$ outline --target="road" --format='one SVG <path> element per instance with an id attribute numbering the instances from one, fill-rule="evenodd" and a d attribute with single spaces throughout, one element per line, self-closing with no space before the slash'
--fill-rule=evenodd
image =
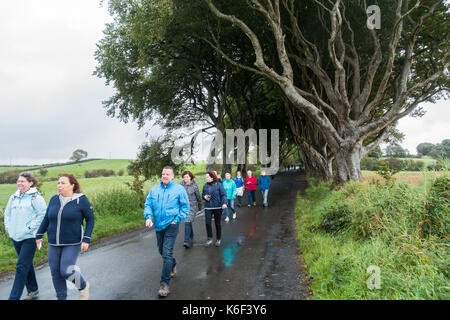
<path id="1" fill-rule="evenodd" d="M 304 189 L 306 185 L 304 177 L 298 173 L 282 173 L 273 178 L 269 196 L 269 207 L 263 208 L 262 206 L 237 208 L 237 219 L 222 223 L 222 247 L 205 248 L 206 234 L 203 217 L 197 217 L 194 223 L 194 246 L 188 250 L 183 247 L 184 224 L 180 224 L 180 231 L 175 246 L 174 255 L 177 260 L 177 274 L 170 284 L 171 293 L 166 299 L 234 300 L 261 299 L 303 299 L 308 296 L 309 289 L 304 276 L 295 230 L 294 210 L 297 192 Z M 131 233 L 116 237 L 100 244 L 93 244 L 87 252 L 80 254 L 77 264 L 80 268 L 83 275 L 91 284 L 90 299 L 106 300 L 115 299 L 133 299 L 142 300 L 157 299 L 162 266 L 162 260 L 157 249 L 154 230 L 140 229 Z M 40 294 L 40 299 L 56 300 L 48 264 L 43 264 L 36 271 Z M 7 299 L 12 285 L 12 276 L 0 281 L 0 299 Z M 78 291 L 73 288 L 68 290 L 68 300 L 77 299 Z M 262 204 L 262 196 L 257 190 L 257 203 Z M 246 193 L 242 200 L 246 201 Z"/>

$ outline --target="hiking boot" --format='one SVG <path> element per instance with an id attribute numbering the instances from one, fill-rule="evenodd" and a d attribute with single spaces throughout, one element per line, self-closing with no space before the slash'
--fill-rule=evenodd
<path id="1" fill-rule="evenodd" d="M 221 245 L 221 240 L 217 240 L 215 243 L 215 246 L 218 247 Z"/>
<path id="2" fill-rule="evenodd" d="M 210 247 L 211 246 L 213 241 L 211 241 L 213 240 L 209 238 L 205 244 L 205 247 Z"/>
<path id="3" fill-rule="evenodd" d="M 171 274 L 170 275 L 172 279 L 176 274 L 176 267 L 175 265 L 172 269 Z"/>
<path id="4" fill-rule="evenodd" d="M 82 290 L 79 291 L 79 296 L 78 300 L 88 300 L 89 296 L 89 290 L 90 286 L 89 282 L 86 282 L 86 287 Z"/>
<path id="5" fill-rule="evenodd" d="M 159 291 L 158 292 L 159 297 L 167 297 L 170 291 L 169 288 L 169 286 L 165 284 L 161 284 L 160 287 Z"/>
<path id="6" fill-rule="evenodd" d="M 36 291 L 30 292 L 25 296 L 23 300 L 31 300 L 38 299 L 39 297 L 39 292 L 37 289 Z"/>

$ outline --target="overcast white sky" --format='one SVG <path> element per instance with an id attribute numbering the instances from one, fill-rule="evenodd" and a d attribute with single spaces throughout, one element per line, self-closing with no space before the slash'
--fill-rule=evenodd
<path id="1" fill-rule="evenodd" d="M 139 145 L 146 140 L 145 133 L 150 127 L 138 131 L 136 123 L 123 124 L 116 119 L 107 117 L 101 101 L 107 99 L 112 93 L 112 88 L 106 87 L 103 80 L 91 75 L 97 65 L 94 57 L 95 45 L 102 36 L 105 23 L 111 20 L 105 5 L 100 7 L 100 0 L 0 0 L 0 164 L 40 164 L 52 162 L 68 161 L 73 151 L 78 148 L 86 150 L 91 158 L 135 158 Z M 450 109 L 448 104 L 443 102 L 435 105 L 426 106 L 427 114 L 422 118 L 407 118 L 400 121 L 399 128 L 406 136 L 403 146 L 413 154 L 418 143 L 425 141 L 435 143 L 450 137 L 449 130 Z M 156 129 L 150 133 L 158 134 Z"/>

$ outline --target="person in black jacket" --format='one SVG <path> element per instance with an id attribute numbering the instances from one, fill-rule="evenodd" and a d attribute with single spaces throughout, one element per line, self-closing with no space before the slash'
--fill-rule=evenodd
<path id="1" fill-rule="evenodd" d="M 67 299 L 67 292 L 66 279 L 75 284 L 79 292 L 79 300 L 87 300 L 89 296 L 89 282 L 85 281 L 76 263 L 80 250 L 84 251 L 88 250 L 89 245 L 94 225 L 94 218 L 93 209 L 87 197 L 81 193 L 80 185 L 75 177 L 71 174 L 61 174 L 58 183 L 58 195 L 53 196 L 49 202 L 45 216 L 36 235 L 36 244 L 39 249 L 41 247 L 43 234 L 47 231 L 48 241 L 48 260 L 58 301 Z M 86 230 L 83 229 L 83 221 L 86 221 Z"/>
<path id="2" fill-rule="evenodd" d="M 217 247 L 221 245 L 221 218 L 223 210 L 227 207 L 227 195 L 225 190 L 220 182 L 218 182 L 218 178 L 214 171 L 208 171 L 206 174 L 206 183 L 203 188 L 202 193 L 202 197 L 205 201 L 205 219 L 207 235 L 207 241 L 205 245 L 206 247 L 210 247 L 212 244 L 212 227 L 211 225 L 212 219 L 213 214 L 216 228 L 216 240 L 215 244 Z"/>

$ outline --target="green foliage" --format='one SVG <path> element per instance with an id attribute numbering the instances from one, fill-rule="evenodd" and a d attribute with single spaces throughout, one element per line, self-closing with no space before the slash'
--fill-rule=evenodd
<path id="1" fill-rule="evenodd" d="M 448 176 L 445 175 L 440 177 L 435 180 L 427 194 L 427 200 L 425 206 L 426 210 L 424 216 L 421 230 L 423 235 L 434 235 L 443 238 L 448 237 L 450 233 L 450 180 Z"/>
<path id="2" fill-rule="evenodd" d="M 114 176 L 115 174 L 114 170 L 100 169 L 95 169 L 90 171 L 86 170 L 84 174 L 85 178 L 89 178 L 104 177 Z"/>
<path id="3" fill-rule="evenodd" d="M 336 234 L 337 232 L 341 232 L 347 229 L 351 222 L 351 209 L 346 206 L 342 206 L 338 207 L 332 207 L 327 211 L 323 213 L 321 221 L 317 229 L 332 234 Z"/>
<path id="4" fill-rule="evenodd" d="M 296 209 L 299 243 L 307 269 L 315 299 L 449 299 L 450 280 L 448 268 L 449 182 L 447 173 L 437 178 L 430 173 L 425 184 L 413 187 L 393 181 L 389 184 L 361 182 L 350 182 L 338 189 L 331 190 L 328 184 L 308 180 L 308 188 L 303 196 L 299 194 Z M 366 283 L 369 276 L 366 269 L 372 265 L 379 266 L 381 273 L 381 289 L 368 290 Z"/>
<path id="5" fill-rule="evenodd" d="M 72 160 L 76 162 L 80 161 L 82 159 L 87 157 L 88 155 L 89 154 L 85 151 L 81 149 L 78 149 L 73 152 L 71 158 L 70 156 L 70 160 Z"/>
<path id="6" fill-rule="evenodd" d="M 136 211 L 139 211 L 143 209 L 142 199 L 136 196 L 136 194 L 125 189 L 121 188 L 116 188 L 107 190 L 97 193 L 89 199 L 96 215 L 126 215 Z"/>
<path id="7" fill-rule="evenodd" d="M 1 173 L 0 174 L 0 184 L 15 184 L 18 178 L 18 175 L 23 171 L 19 170 L 15 170 L 11 171 L 5 171 Z"/>
<path id="8" fill-rule="evenodd" d="M 140 180 L 139 175 L 137 171 L 134 171 L 133 177 L 133 181 L 132 183 L 128 182 L 125 182 L 125 183 L 130 189 L 134 194 L 137 199 L 141 202 L 145 201 L 144 200 L 145 195 L 144 194 L 144 186 L 145 180 Z"/>
<path id="9" fill-rule="evenodd" d="M 139 151 L 136 160 L 131 162 L 127 169 L 132 175 L 135 172 L 142 175 L 147 179 L 151 179 L 153 177 L 161 177 L 162 170 L 165 166 L 169 166 L 173 167 L 176 175 L 182 171 L 184 167 L 184 163 L 174 163 L 172 159 L 172 151 L 174 147 L 174 142 L 170 137 L 166 136 L 154 139 L 147 143 L 142 144 L 139 148 Z"/>
<path id="10" fill-rule="evenodd" d="M 435 144 L 424 142 L 426 143 L 420 143 L 416 148 L 418 153 L 421 153 L 423 155 L 429 155 L 430 151 L 433 149 L 434 145 Z"/>
<path id="11" fill-rule="evenodd" d="M 47 175 L 48 171 L 49 170 L 44 167 L 40 167 L 39 170 L 40 175 L 43 177 L 45 177 Z"/>

